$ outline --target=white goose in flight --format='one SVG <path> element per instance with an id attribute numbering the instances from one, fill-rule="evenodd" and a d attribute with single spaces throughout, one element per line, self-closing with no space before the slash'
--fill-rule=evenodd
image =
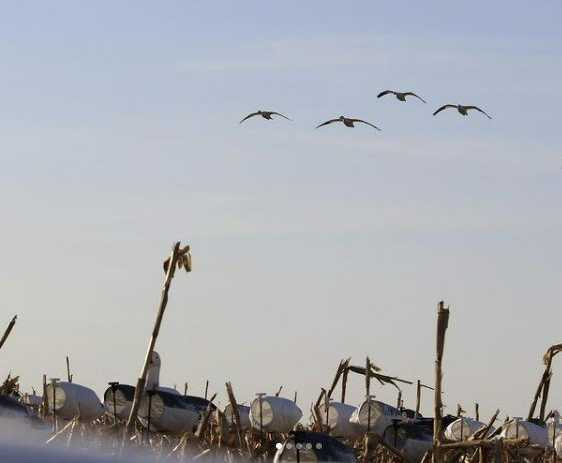
<path id="1" fill-rule="evenodd" d="M 390 90 L 386 90 L 377 95 L 377 99 L 388 94 L 394 94 L 398 100 L 402 101 L 406 101 L 406 96 L 413 96 L 419 99 L 423 102 L 426 103 L 426 101 L 413 92 L 397 92 Z"/>
<path id="2" fill-rule="evenodd" d="M 343 116 L 341 116 L 338 118 L 329 120 L 317 126 L 316 129 L 329 124 L 337 122 L 341 122 L 347 127 L 353 128 L 355 122 L 360 122 L 368 125 L 380 131 L 381 131 L 381 129 L 370 123 L 366 121 L 359 119 L 351 118 L 347 118 Z"/>
<path id="3" fill-rule="evenodd" d="M 261 110 L 251 113 L 245 117 L 240 121 L 240 124 L 246 120 L 252 117 L 260 115 L 264 118 L 268 120 L 272 119 L 271 115 L 277 115 L 282 117 L 288 120 L 292 120 L 287 117 L 277 112 L 273 111 L 262 111 Z"/>
<path id="4" fill-rule="evenodd" d="M 486 115 L 489 119 L 493 118 L 490 116 L 485 112 L 476 106 L 471 106 L 447 104 L 443 106 L 436 110 L 433 114 L 434 116 L 438 114 L 440 112 L 447 108 L 456 108 L 461 115 L 466 116 L 468 111 L 469 110 L 473 109 L 478 111 Z"/>

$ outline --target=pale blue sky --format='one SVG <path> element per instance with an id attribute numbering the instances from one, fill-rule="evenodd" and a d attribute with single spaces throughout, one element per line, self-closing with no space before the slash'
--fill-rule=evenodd
<path id="1" fill-rule="evenodd" d="M 230 379 L 241 402 L 259 391 L 298 390 L 303 410 L 330 381 L 340 359 L 349 356 L 362 365 L 367 354 L 387 373 L 430 383 L 433 378 L 435 313 L 440 298 L 451 304 L 451 318 L 446 347 L 444 388 L 449 412 L 479 400 L 485 417 L 500 406 L 502 414 L 525 415 L 540 374 L 540 358 L 549 345 L 562 342 L 560 300 L 562 162 L 559 108 L 562 103 L 562 3 L 551 1 L 449 2 L 269 1 L 1 2 L 0 207 L 0 302 L 3 324 L 19 313 L 18 325 L 2 351 L 2 373 L 20 373 L 24 388 L 39 387 L 42 373 L 64 377 L 64 356 L 71 355 L 76 380 L 102 393 L 108 381 L 135 382 L 147 344 L 163 277 L 161 264 L 175 239 L 192 243 L 194 272 L 176 278 L 157 349 L 163 358 L 162 384 L 190 382 L 192 394 L 202 393 L 206 377 L 223 398 L 223 383 Z M 494 117 L 491 121 L 476 112 L 465 118 L 450 110 L 432 118 L 431 113 L 444 103 L 477 104 Z M 330 126 L 314 131 L 319 122 L 343 115 L 367 119 L 382 128 Z M 258 109 L 280 111 L 294 121 L 252 119 L 239 126 L 241 117 Z M 413 90 L 429 102 L 375 98 L 386 89 Z M 550 406 L 562 407 L 561 378 L 556 364 Z M 354 379 L 349 398 L 357 404 L 363 394 L 362 381 Z M 405 389 L 406 405 L 413 406 L 414 390 Z M 379 397 L 394 401 L 394 391 L 384 388 Z M 429 397 L 422 408 L 431 413 Z"/>

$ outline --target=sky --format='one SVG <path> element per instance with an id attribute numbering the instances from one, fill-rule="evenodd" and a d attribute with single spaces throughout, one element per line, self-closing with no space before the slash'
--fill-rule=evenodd
<path id="1" fill-rule="evenodd" d="M 0 354 L 0 375 L 20 375 L 23 390 L 40 389 L 42 376 L 66 378 L 65 355 L 70 357 L 74 381 L 92 388 L 101 396 L 110 380 L 135 385 L 148 343 L 164 277 L 161 265 L 176 240 L 192 245 L 193 272 L 176 274 L 156 349 L 162 357 L 161 383 L 202 396 L 207 378 L 221 405 L 226 403 L 224 383 L 231 380 L 238 401 L 250 401 L 256 392 L 277 392 L 292 398 L 295 390 L 306 422 L 311 401 L 330 383 L 341 358 L 363 366 L 366 355 L 388 375 L 433 384 L 437 303 L 443 299 L 451 312 L 445 347 L 443 387 L 445 411 L 454 413 L 459 403 L 471 414 L 477 401 L 484 420 L 500 407 L 500 416 L 525 416 L 542 372 L 541 357 L 550 345 L 562 343 L 560 307 L 562 161 L 559 110 L 562 103 L 562 6 L 559 2 L 339 1 L 77 1 L 0 2 L 0 99 L 0 327 L 18 315 L 18 323 Z M 342 115 L 364 119 L 382 128 L 381 133 L 363 124 L 351 129 L 337 123 L 315 130 L 317 124 Z M 450 109 L 432 117 L 434 110 L 447 103 L 478 105 L 494 119 L 472 111 L 467 118 Z M 562 407 L 562 379 L 556 358 L 548 409 Z M 429 103 L 375 97 L 385 89 L 414 91 Z M 350 376 L 347 401 L 358 406 L 364 395 L 363 378 Z M 293 120 L 253 118 L 238 124 L 246 114 L 261 109 L 281 112 Z M 394 388 L 375 386 L 377 397 L 392 404 L 397 400 Z M 415 407 L 415 387 L 404 386 L 405 406 Z M 424 391 L 421 413 L 432 414 L 432 394 Z"/>

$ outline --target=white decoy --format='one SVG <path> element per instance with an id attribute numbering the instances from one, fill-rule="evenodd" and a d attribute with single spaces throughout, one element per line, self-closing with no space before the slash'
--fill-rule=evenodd
<path id="1" fill-rule="evenodd" d="M 293 429 L 303 415 L 302 410 L 291 400 L 286 398 L 275 396 L 268 396 L 263 393 L 259 393 L 257 398 L 251 402 L 249 415 L 250 423 L 253 428 L 264 431 L 268 433 L 273 432 L 286 433 Z"/>
<path id="2" fill-rule="evenodd" d="M 406 101 L 406 96 L 413 96 L 419 99 L 423 102 L 426 103 L 426 101 L 413 92 L 397 92 L 390 90 L 386 90 L 377 95 L 377 99 L 388 94 L 394 94 L 398 100 L 402 101 Z"/>
<path id="3" fill-rule="evenodd" d="M 292 120 L 287 117 L 277 112 L 271 111 L 263 111 L 259 110 L 259 111 L 251 113 L 245 117 L 240 121 L 240 124 L 246 120 L 252 117 L 259 115 L 268 120 L 272 119 L 271 115 L 277 115 L 282 117 L 288 120 Z"/>
<path id="4" fill-rule="evenodd" d="M 104 403 L 108 411 L 111 415 L 116 414 L 118 419 L 127 419 L 130 413 L 135 393 L 135 386 L 124 384 L 113 383 L 113 385 L 106 390 L 104 394 Z M 171 388 L 159 386 L 159 382 L 161 363 L 161 358 L 157 352 L 153 351 L 150 361 L 144 389 L 145 394 L 149 391 L 154 392 L 159 391 L 174 395 L 182 395 L 176 390 Z"/>
<path id="5" fill-rule="evenodd" d="M 159 381 L 161 362 L 159 354 L 153 351 L 148 371 L 145 389 L 145 394 L 139 413 L 144 426 L 148 427 L 149 403 L 150 407 L 151 429 L 178 435 L 187 432 L 192 432 L 202 418 L 208 406 L 212 412 L 217 407 L 205 398 L 183 395 L 175 389 L 160 386 Z M 229 429 L 225 422 L 224 430 Z"/>
<path id="6" fill-rule="evenodd" d="M 93 421 L 101 417 L 106 410 L 105 406 L 100 401 L 95 391 L 85 386 L 75 383 L 53 380 L 46 388 L 46 392 L 49 404 L 49 411 L 55 412 L 57 417 L 66 420 L 70 420 L 77 417 L 82 421 Z"/>
<path id="7" fill-rule="evenodd" d="M 177 390 L 172 388 L 160 386 L 159 382 L 161 363 L 161 359 L 159 355 L 156 351 L 153 351 L 148 370 L 145 386 L 145 391 L 159 391 L 166 392 L 178 395 L 182 395 Z"/>
<path id="8" fill-rule="evenodd" d="M 489 119 L 493 118 L 476 106 L 471 106 L 447 104 L 443 106 L 436 110 L 433 114 L 434 116 L 436 115 L 443 110 L 447 108 L 456 108 L 460 114 L 464 116 L 468 115 L 467 111 L 473 109 L 482 113 L 488 117 Z"/>
<path id="9" fill-rule="evenodd" d="M 381 131 L 381 129 L 370 123 L 361 119 L 347 118 L 343 116 L 341 116 L 338 118 L 329 120 L 317 126 L 316 129 L 329 124 L 337 122 L 341 122 L 347 127 L 353 128 L 355 122 L 360 122 L 368 125 L 380 131 Z"/>

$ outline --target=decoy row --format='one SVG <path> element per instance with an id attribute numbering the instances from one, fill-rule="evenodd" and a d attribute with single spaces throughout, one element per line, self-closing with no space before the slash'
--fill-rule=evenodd
<path id="1" fill-rule="evenodd" d="M 161 359 L 158 353 L 153 351 L 138 416 L 140 422 L 144 429 L 172 435 L 195 432 L 208 408 L 212 413 L 217 408 L 211 401 L 205 398 L 180 394 L 177 390 L 159 385 Z M 46 387 L 46 395 L 49 412 L 60 420 L 70 420 L 77 419 L 83 422 L 90 422 L 100 419 L 105 413 L 117 421 L 127 420 L 131 411 L 135 394 L 135 387 L 131 385 L 111 382 L 105 392 L 102 403 L 96 393 L 91 389 L 82 385 L 53 379 Z M 285 398 L 260 394 L 258 398 L 254 399 L 249 407 L 238 405 L 238 411 L 242 419 L 242 425 L 269 432 L 287 433 L 292 430 L 303 416 L 301 409 L 291 400 Z M 21 418 L 33 417 L 32 408 L 12 397 L 0 395 L 0 417 Z M 233 415 L 232 410 L 226 411 L 223 416 L 224 424 L 223 429 L 227 432 L 229 422 Z M 213 413 L 211 421 L 215 419 Z"/>
<path id="2" fill-rule="evenodd" d="M 433 418 L 424 418 L 419 414 L 378 401 L 371 394 L 358 408 L 341 402 L 327 401 L 318 408 L 318 422 L 325 431 L 319 432 L 305 430 L 298 424 L 303 415 L 301 410 L 292 400 L 281 397 L 259 394 L 249 406 L 237 405 L 242 430 L 252 429 L 279 437 L 284 441 L 278 443 L 274 462 L 281 463 L 306 461 L 356 463 L 352 449 L 348 444 L 360 440 L 369 432 L 377 434 L 412 461 L 420 462 L 427 451 L 433 447 Z M 489 439 L 494 436 L 509 440 L 525 439 L 528 444 L 545 449 L 555 449 L 560 456 L 562 445 L 562 436 L 558 412 L 554 411 L 555 422 L 548 424 L 541 420 L 516 418 L 506 421 L 497 430 L 469 417 L 447 415 L 442 417 L 444 443 L 461 442 L 471 438 L 477 432 L 481 433 L 478 438 Z M 203 398 L 181 395 L 177 391 L 169 392 L 153 384 L 156 389 L 146 392 L 141 405 L 140 421 L 144 429 L 177 437 L 194 432 L 207 409 L 216 410 L 215 404 Z M 100 404 L 94 392 L 84 386 L 61 382 L 46 391 L 51 402 L 49 406 L 59 419 L 89 421 L 99 418 L 100 411 L 121 420 L 126 419 L 134 396 L 134 387 L 113 383 L 105 393 L 104 404 Z M 30 420 L 27 406 L 8 396 L 0 396 L 0 418 Z M 224 411 L 223 422 L 216 427 L 221 429 L 221 438 L 224 443 L 231 431 L 237 427 L 230 404 Z M 216 419 L 213 412 L 211 420 Z"/>

